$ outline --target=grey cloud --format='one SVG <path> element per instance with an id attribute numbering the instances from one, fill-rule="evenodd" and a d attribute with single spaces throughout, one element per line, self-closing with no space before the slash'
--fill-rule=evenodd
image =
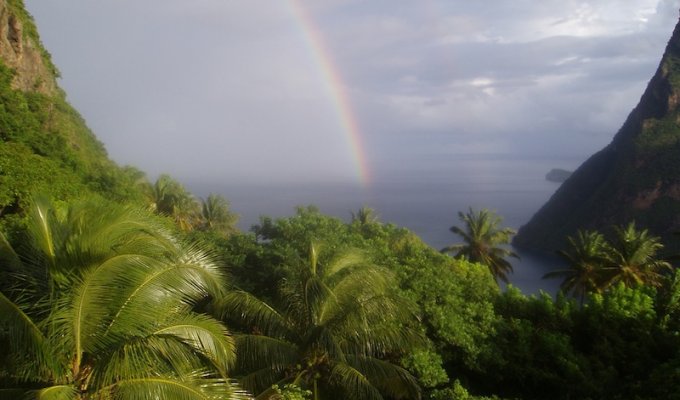
<path id="1" fill-rule="evenodd" d="M 529 1 L 464 2 L 458 1 L 396 2 L 392 0 L 301 0 L 312 19 L 340 76 L 363 134 L 366 150 L 378 170 L 399 164 L 415 167 L 431 158 L 468 152 L 566 152 L 586 155 L 607 143 L 636 101 L 655 68 L 678 15 L 679 1 Z M 202 0 L 197 2 L 110 0 L 96 2 L 76 0 L 61 3 L 26 0 L 30 11 L 34 13 L 46 44 L 63 73 L 62 86 L 118 162 L 138 165 L 152 175 L 167 171 L 186 179 L 270 180 L 355 179 L 351 151 L 333 95 L 334 85 L 321 69 L 303 26 L 288 2 Z"/>

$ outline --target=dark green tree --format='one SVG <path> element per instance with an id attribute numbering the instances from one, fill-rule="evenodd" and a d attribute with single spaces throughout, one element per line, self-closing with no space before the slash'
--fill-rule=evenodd
<path id="1" fill-rule="evenodd" d="M 557 252 L 568 264 L 568 268 L 553 271 L 544 275 L 544 279 L 551 278 L 563 278 L 560 288 L 563 292 L 570 293 L 574 296 L 579 298 L 582 305 L 587 293 L 602 292 L 607 282 L 607 269 L 611 264 L 610 258 L 611 248 L 602 234 L 594 231 L 579 231 L 575 237 L 568 237 L 569 248 Z"/>
<path id="2" fill-rule="evenodd" d="M 467 213 L 459 212 L 459 218 L 463 223 L 464 227 L 452 226 L 450 231 L 462 237 L 464 243 L 445 247 L 441 252 L 454 252 L 456 258 L 463 258 L 488 266 L 496 281 L 508 282 L 508 274 L 513 271 L 512 264 L 505 258 L 510 257 L 519 258 L 515 253 L 503 246 L 508 245 L 515 231 L 509 228 L 500 228 L 502 218 L 486 208 L 476 212 L 470 208 Z"/>
<path id="3" fill-rule="evenodd" d="M 647 229 L 637 230 L 633 222 L 623 227 L 616 227 L 612 242 L 610 255 L 612 264 L 612 272 L 607 285 L 614 285 L 620 282 L 629 287 L 640 285 L 646 285 L 660 287 L 672 269 L 671 265 L 658 257 L 658 253 L 663 247 L 660 238 L 650 235 Z"/>
<path id="4" fill-rule="evenodd" d="M 356 213 L 352 212 L 351 215 L 351 219 L 353 223 L 357 223 L 360 225 L 366 225 L 378 222 L 378 217 L 374 209 L 366 206 L 362 206 Z"/>

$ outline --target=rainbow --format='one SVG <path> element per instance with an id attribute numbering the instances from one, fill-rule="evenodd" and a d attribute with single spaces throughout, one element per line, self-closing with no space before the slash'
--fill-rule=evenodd
<path id="1" fill-rule="evenodd" d="M 304 7 L 299 0 L 287 0 L 294 19 L 302 28 L 304 38 L 311 50 L 311 54 L 321 73 L 341 125 L 346 137 L 355 167 L 358 180 L 365 188 L 370 182 L 370 170 L 367 162 L 359 125 L 352 108 L 349 96 L 346 91 L 343 81 L 324 42 L 320 31 L 311 16 Z"/>

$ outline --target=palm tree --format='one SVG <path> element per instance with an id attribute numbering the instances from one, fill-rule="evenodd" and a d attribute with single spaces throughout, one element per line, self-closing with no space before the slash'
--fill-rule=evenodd
<path id="1" fill-rule="evenodd" d="M 227 372 L 235 361 L 234 343 L 224 326 L 215 319 L 192 311 L 195 305 L 209 296 L 217 296 L 225 281 L 221 270 L 201 248 L 180 243 L 143 212 L 91 201 L 59 209 L 42 200 L 37 200 L 31 210 L 24 246 L 15 251 L 0 234 L 0 257 L 4 262 L 0 286 L 0 346 L 4 348 L 0 358 L 0 392 L 10 393 L 17 398 L 28 396 L 41 399 L 134 399 L 149 398 L 178 399 L 247 398 L 228 379 Z"/>
<path id="2" fill-rule="evenodd" d="M 193 196 L 184 186 L 167 174 L 161 174 L 152 186 L 147 182 L 143 189 L 146 195 L 150 210 L 162 215 L 168 216 L 174 219 L 179 228 L 184 231 L 188 231 L 194 228 L 197 224 L 200 217 L 200 205 Z"/>
<path id="3" fill-rule="evenodd" d="M 382 393 L 394 398 L 420 398 L 416 381 L 406 370 L 380 358 L 409 347 L 420 340 L 419 336 L 405 327 L 404 321 L 411 316 L 410 306 L 394 294 L 395 281 L 387 270 L 365 263 L 362 257 L 352 252 L 345 252 L 326 263 L 319 261 L 318 246 L 311 244 L 307 262 L 294 266 L 280 288 L 279 303 L 270 305 L 245 292 L 229 292 L 220 306 L 224 317 L 239 320 L 250 332 L 236 336 L 239 369 L 247 373 L 240 382 L 253 393 L 261 393 L 256 399 L 268 399 L 275 395 L 271 385 L 295 384 L 311 391 L 314 399 L 382 399 Z"/>
<path id="4" fill-rule="evenodd" d="M 672 271 L 672 266 L 667 262 L 656 258 L 658 253 L 663 247 L 658 237 L 651 236 L 646 228 L 640 231 L 635 228 L 635 223 L 631 223 L 624 227 L 616 227 L 612 246 L 611 257 L 613 273 L 608 282 L 609 286 L 621 282 L 630 287 L 644 284 L 658 287 L 662 286 L 666 273 Z"/>
<path id="5" fill-rule="evenodd" d="M 358 210 L 356 214 L 353 211 L 351 214 L 351 221 L 357 223 L 361 226 L 363 226 L 378 222 L 378 217 L 375 212 L 375 210 L 367 206 L 363 206 Z"/>
<path id="6" fill-rule="evenodd" d="M 576 237 L 568 237 L 569 248 L 557 252 L 568 264 L 568 268 L 553 271 L 544 275 L 543 279 L 552 278 L 564 278 L 559 288 L 566 293 L 571 292 L 575 297 L 579 297 L 582 304 L 587 293 L 603 291 L 606 280 L 606 273 L 610 265 L 609 256 L 611 249 L 603 235 L 594 231 L 578 231 Z"/>
<path id="7" fill-rule="evenodd" d="M 520 258 L 517 254 L 501 246 L 509 244 L 511 236 L 516 232 L 509 228 L 500 228 L 502 218 L 486 208 L 476 212 L 470 208 L 468 213 L 458 212 L 459 219 L 464 223 L 464 227 L 452 226 L 450 231 L 462 237 L 465 243 L 445 247 L 441 252 L 455 252 L 455 258 L 466 258 L 471 261 L 480 263 L 489 267 L 491 273 L 495 279 L 508 283 L 508 273 L 514 272 L 512 266 L 505 257 Z"/>
<path id="8" fill-rule="evenodd" d="M 210 194 L 206 199 L 201 201 L 202 205 L 202 222 L 201 224 L 204 229 L 216 231 L 226 235 L 233 233 L 237 230 L 235 226 L 238 220 L 238 216 L 229 210 L 229 202 L 222 196 L 214 194 Z"/>

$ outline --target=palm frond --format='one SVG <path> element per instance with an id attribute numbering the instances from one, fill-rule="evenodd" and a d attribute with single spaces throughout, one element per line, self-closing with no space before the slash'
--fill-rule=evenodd
<path id="1" fill-rule="evenodd" d="M 284 370 L 277 367 L 266 367 L 251 372 L 238 380 L 241 386 L 250 392 L 256 395 L 256 399 L 268 399 L 271 388 L 275 383 L 280 385 L 293 379 L 294 378 L 282 377 Z"/>
<path id="2" fill-rule="evenodd" d="M 542 276 L 542 279 L 545 279 L 560 278 L 571 275 L 574 272 L 570 269 L 562 269 L 558 270 L 554 270 L 547 273 Z"/>
<path id="3" fill-rule="evenodd" d="M 63 336 L 72 338 L 76 373 L 84 353 L 96 354 L 126 336 L 143 336 L 158 320 L 159 313 L 166 317 L 182 309 L 187 309 L 208 294 L 209 288 L 221 286 L 221 271 L 198 252 L 187 251 L 187 254 L 180 256 L 181 263 L 165 262 L 137 254 L 125 254 L 115 255 L 92 267 L 73 271 L 68 276 L 72 283 L 74 289 L 69 292 L 70 302 L 66 310 L 61 310 L 57 321 L 67 334 Z"/>
<path id="4" fill-rule="evenodd" d="M 401 399 L 419 399 L 421 396 L 417 380 L 405 369 L 385 361 L 370 357 L 348 356 L 348 364 L 359 371 L 375 386 L 383 393 L 387 394 L 390 398 Z"/>
<path id="5" fill-rule="evenodd" d="M 4 269 L 8 269 L 10 271 L 15 272 L 20 270 L 22 266 L 22 262 L 21 262 L 19 257 L 7 240 L 4 234 L 0 233 L 0 264 L 3 265 Z"/>
<path id="6" fill-rule="evenodd" d="M 13 357 L 18 357 L 24 361 L 21 366 L 16 365 L 13 374 L 17 379 L 24 381 L 37 378 L 35 375 L 42 375 L 56 367 L 54 361 L 45 347 L 46 340 L 43 333 L 36 324 L 24 311 L 19 305 L 13 302 L 0 291 L 0 332 L 9 345 L 9 350 Z"/>
<path id="7" fill-rule="evenodd" d="M 77 390 L 71 385 L 57 385 L 55 386 L 47 387 L 35 392 L 34 393 L 36 400 L 75 400 L 80 398 Z"/>
<path id="8" fill-rule="evenodd" d="M 98 320 L 93 327 L 98 333 L 90 351 L 95 352 L 99 349 L 107 347 L 121 337 L 149 335 L 158 325 L 159 319 L 172 318 L 177 312 L 190 307 L 213 291 L 213 288 L 223 283 L 221 271 L 208 262 L 207 267 L 200 259 L 194 260 L 189 259 L 184 263 L 163 262 L 139 255 L 120 255 L 110 259 L 85 275 L 84 285 L 90 288 L 87 296 L 83 296 L 79 301 L 88 303 L 89 308 L 99 311 Z M 88 313 L 81 313 L 81 318 Z"/>
<path id="9" fill-rule="evenodd" d="M 334 293 L 319 276 L 314 275 L 309 277 L 304 283 L 303 294 L 305 309 L 305 324 L 318 325 L 321 311 L 327 301 L 334 298 Z"/>
<path id="10" fill-rule="evenodd" d="M 393 289 L 396 284 L 393 276 L 390 271 L 376 266 L 368 265 L 362 265 L 361 267 L 353 268 L 351 272 L 340 277 L 341 279 L 335 282 L 330 282 L 331 287 L 328 290 L 328 294 L 319 306 L 317 324 L 322 325 L 331 320 L 337 320 L 339 315 L 347 315 L 352 312 L 356 312 L 362 301 L 385 293 Z"/>
<path id="11" fill-rule="evenodd" d="M 352 398 L 359 400 L 383 400 L 382 396 L 376 387 L 372 385 L 368 378 L 355 368 L 348 364 L 344 363 L 335 363 L 331 368 L 330 383 L 338 386 Z"/>
<path id="12" fill-rule="evenodd" d="M 298 355 L 298 346 L 285 340 L 273 337 L 258 335 L 235 335 L 235 339 L 238 357 L 237 360 L 240 370 L 251 370 L 257 368 L 267 367 L 276 369 L 296 362 Z"/>
<path id="13" fill-rule="evenodd" d="M 170 336 L 152 336 L 148 337 L 133 337 L 119 343 L 119 346 L 93 356 L 90 361 L 94 363 L 95 367 L 91 373 L 90 384 L 95 387 L 105 387 L 110 386 L 121 380 L 127 380 L 147 377 L 151 373 L 158 375 L 186 376 L 208 365 L 199 354 L 193 348 Z"/>
<path id="14" fill-rule="evenodd" d="M 344 312 L 336 315 L 334 319 L 326 321 L 322 328 L 329 332 L 331 338 L 341 346 L 342 353 L 380 356 L 394 350 L 409 347 L 423 342 L 423 337 L 421 333 L 403 322 L 416 320 L 414 313 L 414 305 L 407 300 L 385 294 L 365 299 L 351 307 L 346 307 Z"/>
<path id="15" fill-rule="evenodd" d="M 29 233 L 33 241 L 33 245 L 37 251 L 35 256 L 43 257 L 47 262 L 49 270 L 56 268 L 57 247 L 60 246 L 61 239 L 60 224 L 55 223 L 56 217 L 49 201 L 44 198 L 36 198 L 29 212 L 28 227 Z"/>
<path id="16" fill-rule="evenodd" d="M 257 330 L 271 336 L 287 336 L 291 333 L 287 321 L 279 312 L 269 305 L 251 294 L 244 291 L 236 290 L 232 290 L 224 294 L 220 297 L 214 300 L 213 307 L 221 318 L 227 318 L 237 320 L 243 323 L 246 327 Z"/>
<path id="17" fill-rule="evenodd" d="M 318 259 L 318 253 L 319 249 L 321 246 L 312 242 L 311 241 L 309 248 L 309 267 L 311 272 L 313 276 L 317 275 Z"/>
<path id="18" fill-rule="evenodd" d="M 453 245 L 447 246 L 441 249 L 440 252 L 443 253 L 457 253 L 454 257 L 461 257 L 458 253 L 459 252 L 466 247 L 465 246 L 464 244 L 455 244 Z"/>
<path id="19" fill-rule="evenodd" d="M 172 323 L 157 330 L 153 334 L 157 336 L 172 336 L 191 348 L 211 361 L 225 378 L 227 375 L 227 371 L 235 362 L 235 347 L 233 339 L 229 335 L 225 327 L 217 321 L 204 315 L 192 314 L 180 316 Z"/>
<path id="20" fill-rule="evenodd" d="M 246 392 L 239 388 L 232 382 L 222 379 L 209 378 L 200 373 L 196 373 L 184 381 L 173 376 L 159 376 L 122 380 L 111 386 L 100 390 L 96 395 L 102 398 L 108 398 L 126 400 L 146 400 L 151 398 L 169 400 L 215 400 L 219 399 L 244 400 L 249 398 Z"/>
<path id="21" fill-rule="evenodd" d="M 351 249 L 340 253 L 333 258 L 324 269 L 324 278 L 333 282 L 334 276 L 345 272 L 349 269 L 366 264 L 366 256 L 360 251 L 355 249 Z"/>

